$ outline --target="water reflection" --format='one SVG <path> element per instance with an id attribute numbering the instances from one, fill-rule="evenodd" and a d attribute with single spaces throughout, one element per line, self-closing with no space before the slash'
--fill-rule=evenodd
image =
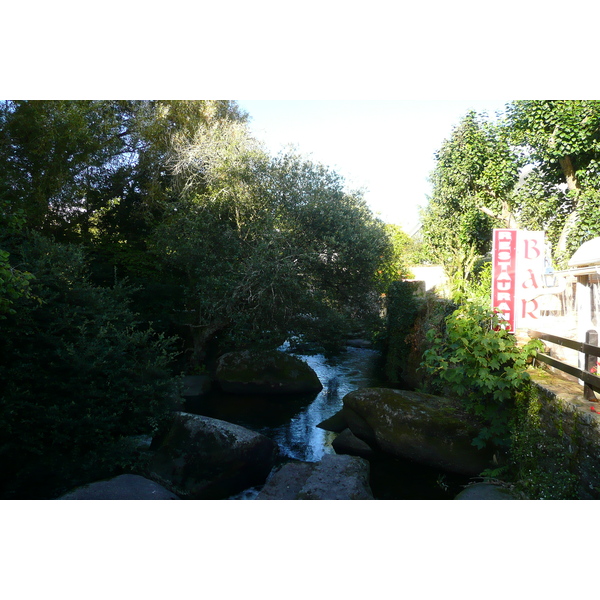
<path id="1" fill-rule="evenodd" d="M 379 353 L 373 350 L 349 347 L 346 352 L 334 357 L 297 355 L 314 369 L 323 385 L 323 390 L 316 395 L 249 396 L 233 395 L 215 391 L 207 397 L 186 404 L 186 411 L 235 423 L 266 435 L 275 441 L 285 457 L 310 462 L 317 462 L 327 453 L 334 453 L 330 443 L 336 435 L 316 427 L 319 423 L 335 414 L 342 406 L 342 399 L 349 392 L 362 387 L 382 385 L 377 376 Z"/>
<path id="2" fill-rule="evenodd" d="M 316 427 L 319 423 L 332 416 L 342 408 L 344 396 L 353 390 L 364 387 L 386 387 L 384 380 L 378 375 L 380 354 L 373 350 L 349 347 L 346 352 L 334 357 L 297 355 L 314 369 L 323 385 L 323 390 L 317 395 L 248 396 L 234 395 L 216 392 L 195 402 L 186 404 L 187 411 L 235 423 L 266 435 L 276 442 L 282 454 L 282 462 L 291 459 L 309 462 L 318 462 L 324 454 L 335 453 L 331 445 L 337 434 Z M 383 455 L 378 456 L 371 460 L 371 487 L 376 499 L 449 499 L 454 497 L 467 482 L 467 477 L 454 475 L 408 461 Z M 254 499 L 258 493 L 260 486 L 246 490 L 230 499 Z"/>

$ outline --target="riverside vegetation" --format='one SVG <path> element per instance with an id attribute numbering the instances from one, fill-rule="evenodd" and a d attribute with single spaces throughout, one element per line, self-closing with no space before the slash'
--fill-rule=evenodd
<path id="1" fill-rule="evenodd" d="M 396 227 L 382 223 L 369 209 L 360 192 L 348 190 L 339 174 L 290 150 L 273 157 L 249 133 L 246 116 L 234 101 L 1 101 L 0 110 L 0 498 L 53 498 L 79 484 L 139 468 L 144 459 L 140 441 L 165 429 L 181 399 L 181 375 L 212 371 L 220 355 L 249 348 L 272 350 L 288 339 L 324 351 L 336 350 L 344 339 L 373 334 L 387 355 L 386 373 L 391 382 L 459 397 L 484 424 L 473 442 L 500 447 L 498 468 L 487 475 L 504 478 L 530 497 L 576 497 L 570 460 L 558 460 L 560 474 L 543 476 L 540 449 L 564 457 L 574 437 L 557 437 L 549 447 L 539 436 L 541 401 L 528 385 L 528 363 L 536 345 L 521 349 L 495 325 L 495 316 L 481 308 L 489 296 L 491 228 L 511 226 L 545 230 L 559 260 L 600 231 L 598 204 L 600 184 L 600 101 L 519 101 L 508 104 L 506 118 L 494 123 L 470 112 L 436 155 L 432 197 L 422 215 L 424 244 L 418 245 Z M 444 297 L 417 294 L 408 281 L 410 263 L 443 264 L 450 282 Z M 381 319 L 383 297 L 387 304 L 387 323 Z"/>
<path id="2" fill-rule="evenodd" d="M 515 337 L 501 328 L 496 314 L 485 307 L 472 287 L 471 301 L 458 304 L 431 294 L 418 294 L 413 284 L 405 282 L 395 286 L 389 305 L 386 374 L 401 387 L 410 387 L 458 400 L 469 413 L 479 419 L 480 427 L 471 442 L 479 448 L 492 448 L 496 455 L 496 465 L 482 472 L 480 477 L 503 485 L 517 497 L 535 499 L 595 499 L 600 497 L 600 437 L 585 419 L 567 403 L 553 399 L 533 382 L 544 381 L 544 372 L 531 363 L 542 346 L 540 340 L 531 340 L 522 347 L 517 344 Z M 409 311 L 401 310 L 395 311 L 393 307 L 411 307 Z M 399 353 L 397 347 L 405 348 L 405 352 Z"/>
<path id="3" fill-rule="evenodd" d="M 0 498 L 54 498 L 75 485 L 135 468 L 143 457 L 140 442 L 165 427 L 181 399 L 181 375 L 212 371 L 217 358 L 228 351 L 277 348 L 286 338 L 331 351 L 349 337 L 380 327 L 380 299 L 390 281 L 404 275 L 399 248 L 409 237 L 373 216 L 360 193 L 348 189 L 339 174 L 290 150 L 272 157 L 248 131 L 248 117 L 234 101 L 1 101 L 0 106 L 0 442 Z"/>

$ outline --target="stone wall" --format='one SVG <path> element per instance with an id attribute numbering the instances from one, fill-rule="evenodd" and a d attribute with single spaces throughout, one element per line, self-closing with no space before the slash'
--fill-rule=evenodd
<path id="1" fill-rule="evenodd" d="M 600 403 L 587 401 L 583 396 L 582 386 L 575 382 L 566 380 L 545 370 L 534 368 L 531 372 L 531 391 L 527 413 L 522 413 L 517 434 L 517 448 L 521 453 L 522 469 L 521 476 L 527 478 L 529 468 L 531 492 L 538 490 L 539 497 L 556 498 L 600 499 Z"/>

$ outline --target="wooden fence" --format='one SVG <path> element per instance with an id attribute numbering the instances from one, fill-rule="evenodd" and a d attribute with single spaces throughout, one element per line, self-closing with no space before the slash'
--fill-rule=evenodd
<path id="1" fill-rule="evenodd" d="M 585 370 L 580 369 L 542 353 L 537 354 L 536 359 L 564 372 L 576 377 L 584 382 L 584 397 L 588 400 L 596 401 L 593 389 L 600 392 L 600 378 L 591 372 L 592 368 L 595 372 L 597 368 L 597 358 L 600 357 L 600 348 L 597 344 L 599 339 L 595 330 L 588 331 L 586 335 L 586 342 L 578 342 L 557 336 L 540 332 L 529 330 L 528 334 L 530 338 L 541 340 L 576 350 L 584 354 L 585 358 L 584 364 Z"/>

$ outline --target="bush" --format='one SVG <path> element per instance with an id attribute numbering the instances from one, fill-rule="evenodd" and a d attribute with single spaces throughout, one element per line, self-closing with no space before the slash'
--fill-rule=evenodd
<path id="1" fill-rule="evenodd" d="M 398 281 L 390 284 L 387 295 L 387 326 L 386 337 L 384 341 L 384 349 L 386 357 L 385 368 L 385 375 L 388 380 L 396 383 L 402 381 L 402 375 L 410 348 L 409 342 L 407 340 L 419 313 L 420 303 L 416 294 L 417 290 L 417 282 Z"/>
<path id="2" fill-rule="evenodd" d="M 464 304 L 446 318 L 446 329 L 444 337 L 434 330 L 427 333 L 431 348 L 424 352 L 423 368 L 436 377 L 435 390 L 460 398 L 467 409 L 484 421 L 485 425 L 473 443 L 481 448 L 489 441 L 498 445 L 507 445 L 510 435 L 510 418 L 515 396 L 528 380 L 527 364 L 541 346 L 540 341 L 532 340 L 522 348 L 518 347 L 514 336 L 502 329 L 498 315 L 476 304 Z"/>
<path id="3" fill-rule="evenodd" d="M 131 458 L 126 455 L 132 448 L 124 441 L 130 436 L 152 434 L 169 413 L 179 390 L 177 381 L 169 371 L 173 356 L 171 340 L 139 327 L 127 305 L 130 291 L 124 284 L 111 289 L 95 287 L 88 282 L 83 254 L 78 248 L 60 245 L 33 235 L 11 253 L 36 277 L 30 282 L 32 296 L 15 299 L 13 306 L 15 312 L 1 322 L 0 359 L 0 497 L 47 497 L 99 474 L 109 474 Z"/>

